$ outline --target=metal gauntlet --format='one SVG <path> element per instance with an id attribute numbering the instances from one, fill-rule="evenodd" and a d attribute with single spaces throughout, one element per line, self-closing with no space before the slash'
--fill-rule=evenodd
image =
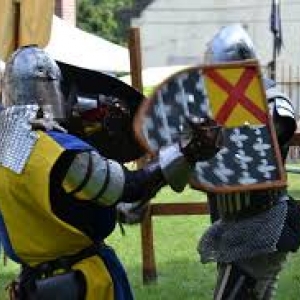
<path id="1" fill-rule="evenodd" d="M 181 192 L 188 181 L 191 171 L 197 161 L 203 161 L 212 158 L 221 148 L 223 144 L 223 136 L 222 127 L 218 125 L 215 121 L 209 118 L 199 118 L 195 116 L 188 116 L 187 120 L 189 127 L 189 131 L 183 133 L 179 143 L 161 150 L 159 154 L 159 159 L 163 174 L 168 184 L 177 192 Z"/>
<path id="2" fill-rule="evenodd" d="M 223 143 L 223 134 L 222 127 L 216 123 L 213 119 L 208 118 L 199 118 L 195 116 L 190 116 L 186 119 L 189 126 L 189 131 L 185 132 L 181 135 L 180 144 L 181 150 L 185 156 L 188 161 L 193 164 L 199 161 L 203 161 L 208 160 L 215 156 L 222 147 Z"/>
<path id="3" fill-rule="evenodd" d="M 159 155 L 159 162 L 162 172 L 163 176 L 172 189 L 177 192 L 181 192 L 184 188 L 188 181 L 192 171 L 192 164 L 189 163 L 184 155 L 180 149 L 179 143 L 165 148 L 160 150 Z"/>

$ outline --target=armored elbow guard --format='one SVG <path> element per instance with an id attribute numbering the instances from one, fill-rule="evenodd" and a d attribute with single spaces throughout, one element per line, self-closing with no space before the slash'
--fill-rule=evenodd
<path id="1" fill-rule="evenodd" d="M 123 191 L 125 181 L 125 177 L 123 169 L 121 165 L 115 161 L 109 160 L 101 156 L 97 152 L 93 151 L 94 152 L 85 152 L 77 154 L 68 170 L 63 182 L 63 186 L 66 192 L 81 200 L 85 200 L 94 201 L 102 205 L 113 205 L 119 198 Z"/>
<path id="2" fill-rule="evenodd" d="M 294 119 L 295 119 L 295 112 L 292 104 L 288 98 L 285 94 L 279 92 L 276 88 L 277 87 L 272 87 L 266 90 L 266 94 L 268 101 L 270 109 L 271 115 L 275 110 L 280 116 L 284 117 L 288 117 Z"/>
<path id="3" fill-rule="evenodd" d="M 295 131 L 297 126 L 296 121 L 295 112 L 292 104 L 287 96 L 277 91 L 273 86 L 272 88 L 267 89 L 266 94 L 267 96 L 270 113 L 272 115 L 275 128 L 278 139 L 280 145 L 286 144 L 292 137 Z"/>

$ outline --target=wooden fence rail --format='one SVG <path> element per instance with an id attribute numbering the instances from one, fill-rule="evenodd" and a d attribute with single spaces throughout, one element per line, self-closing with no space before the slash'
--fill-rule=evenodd
<path id="1" fill-rule="evenodd" d="M 208 207 L 207 203 L 203 202 L 201 203 L 178 203 L 150 204 L 148 211 L 141 225 L 141 236 L 142 258 L 142 275 L 144 284 L 148 284 L 156 282 L 157 278 L 157 271 L 155 259 L 154 239 L 153 226 L 153 216 L 165 216 L 188 215 L 205 215 L 209 213 Z M 300 132 L 295 134 L 291 143 L 292 146 L 300 146 Z"/>

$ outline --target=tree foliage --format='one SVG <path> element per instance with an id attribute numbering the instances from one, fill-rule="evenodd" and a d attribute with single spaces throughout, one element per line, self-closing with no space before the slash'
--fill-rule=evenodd
<path id="1" fill-rule="evenodd" d="M 95 34 L 113 42 L 120 44 L 126 44 L 127 40 L 127 31 L 129 24 L 125 22 L 120 16 L 120 12 L 125 9 L 131 8 L 135 0 L 77 0 L 77 26 L 82 29 L 88 32 Z"/>

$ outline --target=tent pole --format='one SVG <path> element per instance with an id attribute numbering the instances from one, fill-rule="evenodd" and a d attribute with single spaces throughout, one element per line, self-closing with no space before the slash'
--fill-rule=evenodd
<path id="1" fill-rule="evenodd" d="M 142 93 L 143 93 L 142 72 L 142 62 L 141 51 L 140 36 L 140 32 L 139 28 L 135 28 L 131 27 L 129 33 L 129 44 L 130 64 L 131 78 L 132 86 L 136 89 Z"/>
<path id="2" fill-rule="evenodd" d="M 20 0 L 15 0 L 14 3 L 14 12 L 15 16 L 14 21 L 15 19 L 14 30 L 15 31 L 14 38 L 14 50 L 17 50 L 20 44 L 20 9 L 21 11 L 20 4 Z"/>

